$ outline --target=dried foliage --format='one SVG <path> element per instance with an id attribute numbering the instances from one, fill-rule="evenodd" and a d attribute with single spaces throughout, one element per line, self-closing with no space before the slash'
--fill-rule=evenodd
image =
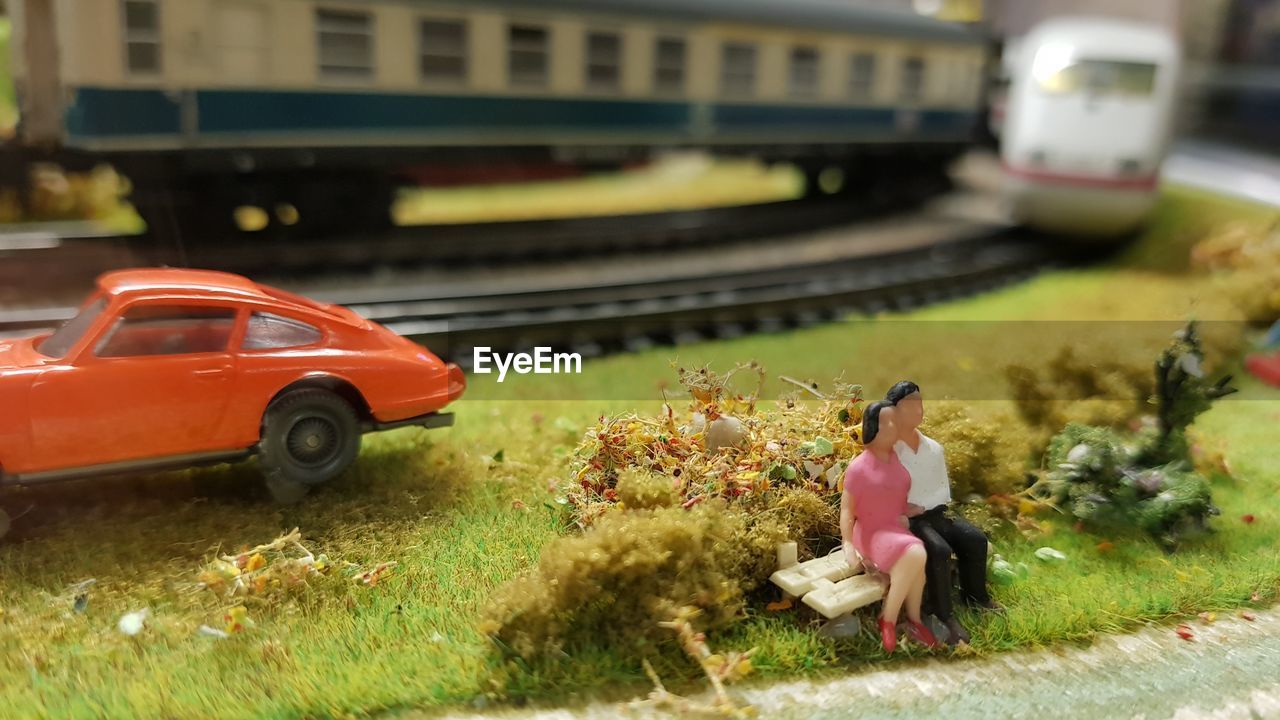
<path id="1" fill-rule="evenodd" d="M 1193 267 L 1216 274 L 1223 291 L 1250 322 L 1265 326 L 1280 319 L 1280 220 L 1273 220 L 1269 225 L 1241 222 L 1225 224 L 1196 245 L 1192 252 Z"/>
<path id="2" fill-rule="evenodd" d="M 676 631 L 683 652 L 698 663 L 714 690 L 715 698 L 712 703 L 700 703 L 669 692 L 647 660 L 643 661 L 645 672 L 654 684 L 654 689 L 645 700 L 630 703 L 630 709 L 653 708 L 670 712 L 682 717 L 694 716 L 728 718 L 754 718 L 754 709 L 750 706 L 737 705 L 728 695 L 725 685 L 748 675 L 752 670 L 751 657 L 756 649 L 744 652 L 714 653 L 706 642 L 705 634 L 696 630 L 691 620 L 701 613 L 697 608 L 687 606 L 680 609 L 673 620 L 659 623 L 662 627 Z"/>
<path id="3" fill-rule="evenodd" d="M 334 565 L 325 554 L 316 555 L 301 543 L 301 532 L 297 527 L 270 542 L 245 549 L 233 555 L 225 554 L 213 559 L 199 574 L 197 588 L 210 591 L 224 599 L 251 598 L 260 601 L 271 601 L 308 588 L 311 582 L 331 575 Z M 366 570 L 353 563 L 343 562 L 343 574 L 359 585 L 374 586 L 398 565 L 395 561 L 377 563 L 373 568 Z"/>
<path id="4" fill-rule="evenodd" d="M 677 371 L 691 398 L 686 412 L 678 413 L 668 404 L 659 418 L 628 414 L 601 418 L 598 425 L 588 430 L 572 459 L 574 484 L 566 496 L 577 524 L 585 529 L 622 500 L 619 482 L 624 471 L 639 471 L 668 478 L 679 503 L 687 508 L 712 498 L 734 499 L 779 488 L 802 488 L 823 496 L 835 493 L 844 467 L 862 449 L 856 433 L 861 419 L 862 401 L 861 386 L 838 384 L 829 395 L 808 391 L 813 398 L 803 402 L 795 399 L 780 401 L 774 410 L 757 411 L 758 386 L 750 395 L 732 391 L 731 380 L 736 373 L 748 371 L 763 381 L 763 370 L 751 363 L 721 376 L 707 369 Z M 705 440 L 715 423 L 729 417 L 742 424 L 744 433 L 739 443 L 709 451 Z M 632 477 L 622 485 L 638 482 Z"/>

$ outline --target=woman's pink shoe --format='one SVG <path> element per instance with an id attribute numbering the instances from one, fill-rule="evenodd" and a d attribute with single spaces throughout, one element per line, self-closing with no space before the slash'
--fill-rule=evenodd
<path id="1" fill-rule="evenodd" d="M 896 629 L 896 623 L 880 618 L 879 625 L 883 647 L 887 653 L 893 653 L 896 647 L 897 634 Z"/>
<path id="2" fill-rule="evenodd" d="M 919 622 L 909 621 L 908 626 L 908 634 L 911 638 L 924 645 L 930 648 L 935 648 L 940 644 L 929 628 Z"/>

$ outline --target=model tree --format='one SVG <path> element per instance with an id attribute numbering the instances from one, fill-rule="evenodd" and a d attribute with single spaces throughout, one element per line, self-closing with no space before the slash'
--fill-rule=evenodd
<path id="1" fill-rule="evenodd" d="M 1124 433 L 1105 427 L 1070 424 L 1051 440 L 1047 453 L 1048 471 L 1032 491 L 1094 528 L 1134 527 L 1148 534 L 1171 551 L 1188 532 L 1207 528 L 1207 520 L 1218 512 L 1212 503 L 1209 483 L 1192 465 L 1186 432 L 1197 416 L 1209 408 L 1214 400 L 1236 391 L 1229 385 L 1230 375 L 1212 383 L 1204 377 L 1202 345 L 1194 323 L 1187 323 L 1155 363 L 1157 411 L 1153 428 L 1135 433 Z"/>

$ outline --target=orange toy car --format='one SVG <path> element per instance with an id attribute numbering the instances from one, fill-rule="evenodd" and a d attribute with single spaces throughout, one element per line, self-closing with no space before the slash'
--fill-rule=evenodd
<path id="1" fill-rule="evenodd" d="M 452 425 L 452 416 L 438 411 L 461 395 L 466 385 L 460 368 L 340 306 L 323 304 L 231 274 L 196 270 L 144 269 L 106 273 L 78 314 L 54 333 L 0 344 L 0 483 L 26 484 L 129 471 L 145 471 L 240 460 L 256 453 L 273 496 L 284 502 L 300 499 L 310 487 L 330 480 L 350 465 L 358 454 L 363 432 L 406 426 L 438 427 Z"/>

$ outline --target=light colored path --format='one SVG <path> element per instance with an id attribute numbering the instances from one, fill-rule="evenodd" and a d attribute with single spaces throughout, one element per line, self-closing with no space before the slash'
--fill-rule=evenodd
<path id="1" fill-rule="evenodd" d="M 1189 139 L 1176 142 L 1162 169 L 1163 180 L 1274 206 L 1280 206 L 1280 158 L 1262 153 L 1215 142 Z"/>
<path id="2" fill-rule="evenodd" d="M 1252 623 L 1229 613 L 1209 625 L 1195 619 L 1189 624 L 1196 637 L 1192 642 L 1180 639 L 1172 626 L 1153 626 L 1131 634 L 1102 637 L 1088 647 L 1011 652 L 980 659 L 943 658 L 889 669 L 814 681 L 794 681 L 736 688 L 735 696 L 755 706 L 758 717 L 778 720 L 899 718 L 909 720 L 938 717 L 950 720 L 1016 718 L 1088 720 L 1094 718 L 1243 718 L 1280 718 L 1280 611 L 1259 612 Z M 573 710 L 536 710 L 450 715 L 459 718 L 491 717 L 554 720 L 613 718 L 629 714 L 622 705 L 603 703 Z"/>

